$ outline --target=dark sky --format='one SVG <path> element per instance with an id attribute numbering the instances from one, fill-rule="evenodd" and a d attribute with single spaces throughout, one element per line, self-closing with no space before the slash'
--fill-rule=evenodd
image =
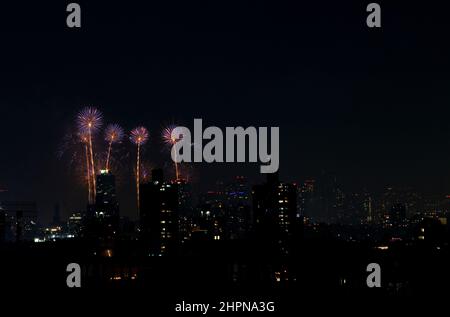
<path id="1" fill-rule="evenodd" d="M 139 124 L 148 126 L 152 140 L 146 148 L 146 159 L 159 166 L 169 158 L 158 140 L 162 124 L 173 121 L 191 126 L 194 118 L 204 118 L 205 125 L 228 126 L 279 126 L 281 135 L 280 170 L 282 179 L 297 180 L 317 176 L 322 169 L 332 171 L 349 190 L 380 188 L 388 184 L 411 185 L 423 191 L 450 192 L 450 62 L 448 8 L 441 2 L 379 1 L 382 7 L 382 29 L 367 29 L 365 8 L 370 1 L 331 1 L 297 1 L 161 1 L 157 3 L 94 1 L 79 2 L 82 8 L 82 30 L 68 29 L 65 25 L 67 0 L 53 5 L 44 1 L 1 5 L 0 28 L 1 49 L 0 58 L 0 186 L 9 189 L 0 199 L 33 200 L 38 202 L 43 220 L 49 220 L 53 203 L 60 202 L 64 214 L 84 207 L 86 195 L 65 158 L 59 159 L 57 153 L 64 136 L 70 130 L 75 115 L 84 105 L 93 105 L 103 110 L 106 122 L 119 122 L 128 130 Z M 194 167 L 197 182 L 205 184 L 237 174 L 247 174 L 254 182 L 260 179 L 257 164 L 241 166 L 226 164 Z M 131 172 L 123 170 L 119 187 L 123 214 L 134 214 Z"/>

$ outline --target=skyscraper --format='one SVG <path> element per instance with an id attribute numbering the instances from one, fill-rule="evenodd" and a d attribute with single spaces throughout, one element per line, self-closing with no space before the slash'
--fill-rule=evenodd
<path id="1" fill-rule="evenodd" d="M 110 214 L 110 215 L 118 213 L 118 205 L 116 197 L 116 191 L 115 176 L 106 170 L 102 170 L 100 174 L 97 176 L 96 193 L 96 208 L 98 212 L 102 212 Z"/>
<path id="2" fill-rule="evenodd" d="M 60 206 L 59 204 L 55 204 L 54 208 L 54 212 L 52 220 L 52 224 L 53 226 L 57 226 L 61 225 L 60 210 Z"/>
<path id="3" fill-rule="evenodd" d="M 297 201 L 298 215 L 304 217 L 310 217 L 312 212 L 314 194 L 315 186 L 315 180 L 305 180 L 298 188 L 298 199 Z"/>
<path id="4" fill-rule="evenodd" d="M 297 188 L 292 184 L 279 182 L 277 175 L 269 175 L 267 183 L 253 187 L 253 196 L 254 224 L 257 236 L 262 240 L 274 247 L 276 252 L 285 255 L 289 254 L 290 250 L 289 246 L 291 242 L 296 241 L 299 237 L 300 227 L 302 222 L 300 217 L 297 217 Z"/>
<path id="5" fill-rule="evenodd" d="M 334 223 L 341 222 L 344 214 L 345 216 L 344 205 L 345 195 L 339 184 L 335 175 L 325 171 L 322 172 L 316 183 L 316 199 L 314 202 L 314 220 L 319 222 Z"/>
<path id="6" fill-rule="evenodd" d="M 190 240 L 192 231 L 193 222 L 193 208 L 192 189 L 190 183 L 184 179 L 179 178 L 171 182 L 177 186 L 178 194 L 178 224 L 179 238 L 181 243 L 185 243 L 186 241 Z"/>
<path id="7" fill-rule="evenodd" d="M 140 198 L 140 223 L 141 237 L 145 243 L 149 246 L 150 254 L 155 255 L 164 255 L 169 254 L 175 250 L 178 238 L 178 210 L 179 206 L 178 193 L 178 185 L 164 182 L 162 170 L 156 169 L 152 171 L 152 180 L 140 186 L 141 195 Z"/>
<path id="8" fill-rule="evenodd" d="M 119 205 L 116 198 L 116 191 L 115 176 L 108 171 L 102 170 L 100 174 L 96 178 L 96 200 L 94 205 L 89 205 L 86 217 L 86 235 L 97 240 L 97 238 L 104 239 L 112 239 L 118 234 L 119 224 Z"/>
<path id="9" fill-rule="evenodd" d="M 251 220 L 250 195 L 250 188 L 246 178 L 242 176 L 236 176 L 227 186 L 225 191 L 226 199 L 225 203 L 226 205 L 226 214 L 224 227 L 227 240 L 228 239 L 240 239 L 245 238 L 247 234 L 251 229 Z"/>
<path id="10" fill-rule="evenodd" d="M 365 221 L 366 223 L 370 224 L 374 223 L 374 222 L 373 201 L 371 196 L 369 193 L 365 192 L 363 195 L 363 207 L 362 205 Z"/>
<path id="11" fill-rule="evenodd" d="M 401 203 L 394 203 L 391 208 L 389 213 L 389 217 L 390 223 L 393 227 L 397 227 L 401 225 L 404 221 L 406 217 L 406 205 Z"/>
<path id="12" fill-rule="evenodd" d="M 74 236 L 75 237 L 80 237 L 83 229 L 83 218 L 82 213 L 78 212 L 73 212 L 70 216 L 67 222 L 67 226 L 68 232 L 69 234 Z"/>
<path id="13" fill-rule="evenodd" d="M 216 240 L 220 240 L 224 239 L 224 227 L 226 220 L 226 203 L 225 187 L 223 182 L 217 182 L 214 188 L 201 195 L 197 209 L 195 220 L 195 226 L 194 234 L 197 238 L 199 235 L 203 238 Z"/>

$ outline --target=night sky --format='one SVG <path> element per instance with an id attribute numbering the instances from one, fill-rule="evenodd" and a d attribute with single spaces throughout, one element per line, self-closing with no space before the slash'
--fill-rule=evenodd
<path id="1" fill-rule="evenodd" d="M 161 149 L 160 131 L 164 123 L 171 122 L 191 126 L 194 118 L 203 118 L 205 126 L 279 126 L 281 135 L 280 168 L 281 179 L 292 181 L 315 177 L 323 170 L 335 173 L 348 190 L 379 189 L 391 184 L 414 186 L 417 190 L 445 193 L 450 191 L 450 58 L 448 9 L 441 2 L 416 4 L 410 1 L 379 1 L 382 7 L 382 29 L 370 29 L 365 25 L 367 1 L 339 1 L 299 1 L 240 1 L 235 4 L 228 1 L 159 1 L 155 4 L 79 1 L 82 9 L 82 29 L 70 29 L 65 26 L 67 1 L 53 4 L 41 2 L 1 5 L 0 30 L 1 47 L 0 60 L 0 188 L 7 188 L 8 192 L 0 194 L 0 200 L 32 200 L 38 203 L 42 221 L 49 221 L 54 203 L 61 203 L 63 215 L 85 208 L 86 191 L 75 178 L 66 158 L 59 158 L 57 154 L 64 136 L 72 128 L 75 115 L 83 106 L 92 105 L 102 110 L 106 122 L 118 122 L 128 130 L 138 125 L 149 127 L 151 140 L 146 147 L 146 158 L 157 166 L 168 164 L 169 155 Z M 194 167 L 195 182 L 207 187 L 217 178 L 225 180 L 235 174 L 248 175 L 252 182 L 260 181 L 259 164 L 218 164 Z M 119 189 L 122 214 L 133 215 L 135 210 L 131 170 L 122 172 Z"/>

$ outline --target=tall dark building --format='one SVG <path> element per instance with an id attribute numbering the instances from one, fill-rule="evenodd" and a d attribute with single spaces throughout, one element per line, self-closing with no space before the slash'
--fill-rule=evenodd
<path id="1" fill-rule="evenodd" d="M 119 228 L 119 205 L 117 201 L 116 194 L 115 176 L 106 170 L 102 170 L 96 179 L 96 200 L 94 205 L 89 205 L 86 215 L 85 220 L 86 229 L 85 233 L 88 237 L 96 239 L 111 239 L 117 236 Z"/>
<path id="2" fill-rule="evenodd" d="M 336 176 L 323 170 L 315 185 L 315 192 L 316 196 L 314 202 L 314 210 L 312 216 L 316 222 L 335 223 L 342 222 L 343 215 L 345 218 L 344 202 L 345 196 L 337 181 Z"/>
<path id="3" fill-rule="evenodd" d="M 242 176 L 236 176 L 233 181 L 228 184 L 225 191 L 226 201 L 225 200 L 226 208 L 226 215 L 224 227 L 225 233 L 227 239 L 243 239 L 251 229 L 251 220 L 252 222 L 250 203 L 250 188 L 246 178 Z"/>
<path id="4" fill-rule="evenodd" d="M 80 237 L 82 233 L 83 229 L 83 217 L 82 213 L 78 212 L 73 212 L 70 216 L 67 222 L 67 227 L 68 233 L 74 237 Z"/>
<path id="5" fill-rule="evenodd" d="M 101 212 L 113 215 L 118 213 L 118 203 L 116 197 L 116 191 L 115 176 L 107 171 L 102 170 L 101 173 L 97 176 L 96 189 L 96 209 Z"/>
<path id="6" fill-rule="evenodd" d="M 299 216 L 309 218 L 311 215 L 313 204 L 315 184 L 315 180 L 305 180 L 298 188 L 298 189 L 297 211 Z"/>
<path id="7" fill-rule="evenodd" d="M 204 239 L 220 240 L 224 239 L 224 226 L 226 222 L 226 202 L 225 187 L 222 182 L 217 182 L 212 190 L 209 190 L 200 197 L 194 221 L 195 223 L 195 227 L 193 231 L 193 236 L 196 240 L 200 237 Z"/>
<path id="8" fill-rule="evenodd" d="M 140 185 L 140 227 L 142 240 L 149 246 L 151 255 L 165 255 L 175 251 L 178 239 L 178 210 L 179 206 L 178 193 L 178 185 L 166 182 L 164 182 L 162 170 L 156 169 L 152 171 L 152 181 Z"/>
<path id="9" fill-rule="evenodd" d="M 61 224 L 60 210 L 60 206 L 59 204 L 55 204 L 54 208 L 54 212 L 52 221 L 52 225 L 55 226 L 60 226 Z"/>
<path id="10" fill-rule="evenodd" d="M 297 217 L 297 190 L 296 185 L 279 182 L 278 178 L 271 174 L 265 184 L 259 185 L 253 187 L 253 198 L 254 220 L 255 231 L 259 239 L 275 247 L 275 252 L 279 252 L 282 255 L 289 255 L 291 242 L 296 242 L 299 237 L 302 223 L 301 217 Z"/>
<path id="11" fill-rule="evenodd" d="M 191 239 L 191 236 L 193 224 L 193 210 L 194 212 L 193 204 L 192 191 L 191 184 L 184 179 L 179 178 L 171 182 L 176 185 L 178 190 L 178 224 L 179 238 L 181 243 L 185 243 L 187 241 Z"/>
<path id="12" fill-rule="evenodd" d="M 401 203 L 394 203 L 391 208 L 389 214 L 389 220 L 390 224 L 394 227 L 400 226 L 404 221 L 406 217 L 406 205 Z"/>

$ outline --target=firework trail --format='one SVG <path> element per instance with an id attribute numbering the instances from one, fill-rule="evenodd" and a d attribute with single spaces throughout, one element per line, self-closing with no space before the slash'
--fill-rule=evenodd
<path id="1" fill-rule="evenodd" d="M 86 160 L 86 171 L 87 175 L 86 176 L 88 187 L 88 200 L 89 204 L 92 204 L 93 202 L 91 187 L 91 183 L 90 166 L 88 140 L 87 136 L 85 136 L 81 135 L 81 141 L 84 143 Z"/>
<path id="2" fill-rule="evenodd" d="M 124 135 L 124 132 L 122 128 L 117 124 L 111 124 L 109 125 L 108 125 L 105 131 L 105 139 L 108 143 L 108 148 L 106 161 L 106 165 L 105 167 L 106 171 L 110 171 L 110 160 L 112 144 L 116 143 L 121 141 Z"/>
<path id="3" fill-rule="evenodd" d="M 96 193 L 96 176 L 94 160 L 94 153 L 92 143 L 92 137 L 95 132 L 101 127 L 102 123 L 102 115 L 100 111 L 95 108 L 91 107 L 86 107 L 78 113 L 77 118 L 77 122 L 78 128 L 80 133 L 87 136 L 87 142 L 89 150 L 90 169 L 91 181 L 90 183 L 92 187 L 93 198 L 92 201 L 96 200 L 95 199 Z"/>
<path id="4" fill-rule="evenodd" d="M 174 125 L 169 125 L 169 126 L 163 129 L 162 138 L 164 143 L 169 146 L 172 147 L 178 140 L 174 137 L 172 137 L 172 134 L 173 130 L 177 127 Z M 179 178 L 179 170 L 177 161 L 176 150 L 175 152 L 175 159 L 174 163 L 175 169 L 175 173 L 176 179 L 174 180 L 178 180 Z"/>
<path id="5" fill-rule="evenodd" d="M 91 203 L 92 201 L 92 195 L 89 154 L 88 141 L 87 135 L 77 132 L 73 132 L 72 129 L 69 133 L 65 134 L 57 152 L 57 155 L 59 159 L 66 157 L 68 158 L 69 166 L 75 173 L 77 181 L 78 179 L 83 185 L 87 184 L 88 192 L 88 202 Z M 87 162 L 85 167 L 83 161 Z"/>
<path id="6" fill-rule="evenodd" d="M 144 127 L 141 126 L 136 128 L 132 130 L 130 135 L 130 139 L 137 147 L 136 173 L 136 183 L 137 201 L 137 205 L 138 213 L 140 213 L 140 191 L 139 187 L 140 183 L 140 151 L 141 145 L 145 144 L 148 140 L 148 130 Z"/>

